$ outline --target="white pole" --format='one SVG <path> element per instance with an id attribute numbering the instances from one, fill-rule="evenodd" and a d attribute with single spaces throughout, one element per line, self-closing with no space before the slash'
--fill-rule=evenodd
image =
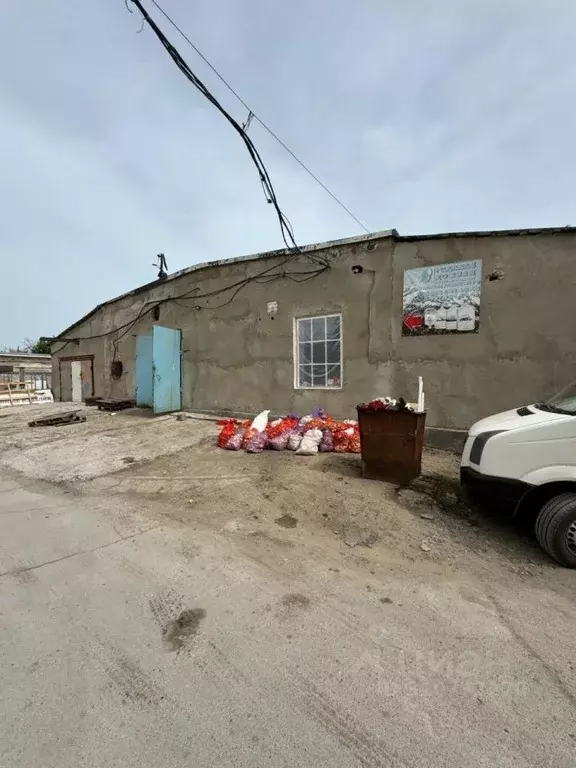
<path id="1" fill-rule="evenodd" d="M 418 402 L 417 407 L 419 412 L 423 412 L 424 408 L 424 402 L 423 381 L 423 377 L 419 375 L 418 380 Z"/>

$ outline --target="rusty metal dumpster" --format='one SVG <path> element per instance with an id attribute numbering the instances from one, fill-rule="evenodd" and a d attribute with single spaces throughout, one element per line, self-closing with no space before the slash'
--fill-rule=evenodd
<path id="1" fill-rule="evenodd" d="M 373 411 L 357 407 L 358 414 L 363 476 L 368 478 L 384 480 L 392 483 L 405 484 L 420 474 L 426 414 L 403 410 L 385 410 Z"/>

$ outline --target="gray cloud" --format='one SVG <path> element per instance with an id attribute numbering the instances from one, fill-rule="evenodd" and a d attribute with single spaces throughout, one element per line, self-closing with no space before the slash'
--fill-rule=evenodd
<path id="1" fill-rule="evenodd" d="M 576 201 L 571 163 L 576 116 L 571 97 L 576 75 L 571 35 L 576 19 L 576 6 L 566 0 L 550 0 L 544 5 L 533 0 L 446 0 L 442 2 L 381 3 L 376 0 L 271 3 L 261 0 L 163 1 L 164 6 L 254 108 L 372 230 L 394 227 L 409 233 L 451 230 L 569 224 Z M 0 65 L 2 201 L 0 303 L 0 345 L 59 331 L 99 302 L 155 277 L 151 264 L 157 251 L 165 251 L 171 271 L 201 261 L 280 247 L 281 240 L 272 210 L 264 201 L 255 170 L 235 133 L 183 78 L 148 29 L 137 35 L 139 18 L 126 12 L 123 0 L 63 1 L 29 0 L 25 3 L 6 3 L 0 14 Z M 282 205 L 302 243 L 357 234 L 359 229 L 255 122 L 250 131 L 268 165 Z M 185 43 L 162 20 L 162 26 L 191 65 L 239 120 L 245 112 Z"/>

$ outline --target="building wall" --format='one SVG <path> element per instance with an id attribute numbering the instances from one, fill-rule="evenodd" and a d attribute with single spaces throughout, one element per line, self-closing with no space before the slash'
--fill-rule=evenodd
<path id="1" fill-rule="evenodd" d="M 251 412 L 270 407 L 274 412 L 307 411 L 318 404 L 341 418 L 353 416 L 356 404 L 372 397 L 390 394 L 415 399 L 418 375 L 424 376 L 429 426 L 464 428 L 485 415 L 549 396 L 576 376 L 576 336 L 574 332 L 576 272 L 572 265 L 576 244 L 574 233 L 547 233 L 530 235 L 461 236 L 431 239 L 397 239 L 389 237 L 329 248 L 312 255 L 329 257 L 332 268 L 305 283 L 284 279 L 249 283 L 228 304 L 232 291 L 207 300 L 192 296 L 218 290 L 283 262 L 285 255 L 206 268 L 135 293 L 104 307 L 67 335 L 94 336 L 130 322 L 156 300 L 189 292 L 191 297 L 161 305 L 158 324 L 183 330 L 183 405 L 188 409 Z M 483 259 L 483 276 L 479 334 L 414 337 L 402 336 L 403 270 L 477 258 Z M 293 367 L 293 318 L 337 312 L 343 315 L 344 370 L 342 390 L 295 390 Z M 110 378 L 110 364 L 114 357 L 114 336 L 69 343 L 59 352 L 59 343 L 54 344 L 54 386 L 59 397 L 58 356 L 94 354 L 95 395 L 107 397 L 134 397 L 136 334 L 149 333 L 153 322 L 149 313 L 134 325 L 120 332 L 116 352 L 125 369 L 120 381 Z M 281 269 L 298 272 L 318 268 L 303 254 Z M 269 316 L 266 309 L 268 301 L 278 302 L 278 314 Z M 352 265 L 362 265 L 362 274 L 352 274 Z M 501 279 L 487 279 L 496 269 L 501 271 Z"/>

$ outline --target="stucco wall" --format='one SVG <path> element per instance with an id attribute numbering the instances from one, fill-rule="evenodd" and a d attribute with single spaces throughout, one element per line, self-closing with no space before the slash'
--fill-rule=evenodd
<path id="1" fill-rule="evenodd" d="M 356 403 L 374 396 L 392 394 L 415 398 L 417 377 L 424 376 L 429 426 L 465 428 L 482 416 L 548 396 L 576 376 L 576 335 L 574 331 L 576 287 L 576 270 L 573 266 L 576 238 L 573 232 L 517 236 L 461 237 L 413 240 L 390 237 L 328 249 L 315 255 L 328 255 L 333 267 L 318 277 L 300 284 L 287 279 L 249 283 L 228 305 L 214 308 L 230 299 L 230 292 L 210 299 L 181 299 L 161 305 L 158 324 L 183 329 L 183 405 L 189 409 L 255 412 L 267 406 L 277 413 L 292 410 L 303 412 L 318 404 L 338 416 L 353 416 Z M 410 268 L 478 258 L 484 262 L 479 334 L 424 337 L 401 336 L 403 271 Z M 281 256 L 203 269 L 129 296 L 104 307 L 68 335 L 85 336 L 100 334 L 133 320 L 152 301 L 193 291 L 207 293 L 237 282 L 283 261 Z M 327 313 L 342 312 L 344 363 L 342 390 L 295 390 L 293 383 L 293 318 Z M 95 394 L 101 397 L 134 397 L 136 335 L 150 332 L 152 321 L 149 313 L 119 339 L 117 357 L 124 363 L 124 375 L 116 382 L 109 375 L 115 335 L 66 345 L 54 344 L 54 387 L 59 397 L 58 356 L 95 355 Z M 316 268 L 307 257 L 301 255 L 283 269 L 292 271 Z M 278 313 L 273 317 L 267 314 L 267 301 L 278 301 Z M 498 268 L 503 278 L 489 282 L 488 276 Z M 355 263 L 363 266 L 362 274 L 351 273 Z"/>

